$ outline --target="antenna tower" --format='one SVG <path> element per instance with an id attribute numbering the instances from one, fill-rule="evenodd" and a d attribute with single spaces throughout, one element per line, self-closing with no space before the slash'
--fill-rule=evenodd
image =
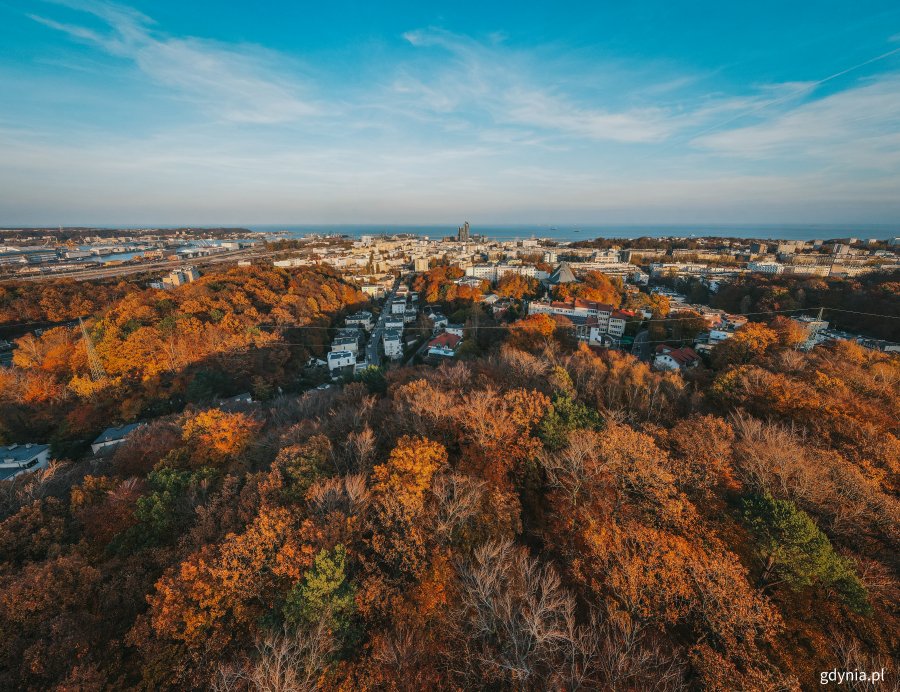
<path id="1" fill-rule="evenodd" d="M 90 336 L 81 318 L 79 318 L 79 323 L 83 337 L 89 366 L 90 367 L 92 380 L 96 382 L 106 379 L 106 374 L 102 364 L 96 352 Z"/>

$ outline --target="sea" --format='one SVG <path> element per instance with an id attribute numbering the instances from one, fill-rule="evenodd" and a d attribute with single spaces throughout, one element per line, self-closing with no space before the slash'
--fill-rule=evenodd
<path id="1" fill-rule="evenodd" d="M 683 238 L 715 236 L 754 239 L 805 240 L 850 238 L 887 240 L 900 236 L 900 224 L 892 225 L 767 224 L 743 225 L 718 224 L 714 225 L 499 225 L 470 226 L 472 235 L 482 235 L 494 240 L 513 240 L 540 238 L 562 241 L 589 240 L 599 238 L 677 237 Z M 355 238 L 365 235 L 413 234 L 437 238 L 455 235 L 458 227 L 450 225 L 274 225 L 245 225 L 250 230 L 261 233 L 277 233 L 286 238 L 301 238 L 310 234 L 327 235 L 343 235 Z"/>

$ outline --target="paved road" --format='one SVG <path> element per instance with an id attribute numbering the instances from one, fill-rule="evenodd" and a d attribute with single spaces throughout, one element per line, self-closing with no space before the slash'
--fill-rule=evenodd
<path id="1" fill-rule="evenodd" d="M 392 289 L 386 296 L 382 304 L 382 309 L 377 322 L 370 335 L 368 343 L 366 347 L 366 360 L 369 365 L 380 366 L 382 358 L 381 354 L 382 340 L 385 322 L 389 312 L 391 302 L 396 293 L 400 283 L 400 278 L 398 277 L 395 282 Z"/>
<path id="2" fill-rule="evenodd" d="M 651 353 L 649 338 L 649 330 L 643 329 L 636 335 L 632 346 L 631 353 L 639 359 L 645 362 L 649 362 Z"/>

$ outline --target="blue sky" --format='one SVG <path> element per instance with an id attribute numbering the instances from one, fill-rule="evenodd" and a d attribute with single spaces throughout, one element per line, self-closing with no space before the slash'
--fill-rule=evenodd
<path id="1" fill-rule="evenodd" d="M 900 4 L 894 2 L 595 2 L 311 3 L 282 0 L 254 3 L 161 0 L 116 4 L 95 0 L 0 0 L 0 224 L 449 223 L 468 218 L 475 223 L 900 223 Z"/>

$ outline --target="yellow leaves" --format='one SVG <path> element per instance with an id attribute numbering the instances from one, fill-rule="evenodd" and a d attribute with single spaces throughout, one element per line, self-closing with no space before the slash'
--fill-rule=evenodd
<path id="1" fill-rule="evenodd" d="M 209 409 L 193 415 L 186 420 L 183 426 L 183 439 L 194 446 L 196 458 L 200 460 L 217 461 L 236 457 L 244 450 L 261 426 L 260 422 L 243 413 L 227 413 L 217 409 Z"/>
<path id="2" fill-rule="evenodd" d="M 68 384 L 68 388 L 80 398 L 85 399 L 91 398 L 110 391 L 114 389 L 119 383 L 119 378 L 107 378 L 96 382 L 86 375 L 75 375 Z"/>
<path id="3" fill-rule="evenodd" d="M 554 287 L 553 292 L 554 299 L 566 301 L 575 298 L 580 298 L 610 304 L 614 307 L 619 307 L 622 299 L 621 291 L 608 276 L 597 271 L 591 271 L 584 276 L 581 282 L 568 284 L 561 284 Z"/>
<path id="4" fill-rule="evenodd" d="M 157 583 L 156 592 L 149 598 L 152 624 L 158 635 L 182 641 L 197 652 L 224 647 L 234 637 L 256 627 L 260 615 L 273 605 L 279 592 L 288 586 L 288 578 L 300 574 L 295 570 L 309 565 L 299 544 L 296 523 L 288 509 L 267 507 L 262 509 L 243 534 L 228 534 L 220 545 L 206 547 L 166 573 Z M 292 558 L 297 560 L 293 570 L 285 570 L 285 564 Z"/>
<path id="5" fill-rule="evenodd" d="M 422 437 L 418 438 L 403 436 L 391 453 L 387 462 L 375 467 L 373 471 L 373 489 L 375 493 L 393 498 L 406 508 L 413 509 L 421 505 L 423 493 L 429 488 L 433 474 L 447 462 L 447 451 L 442 445 Z"/>

